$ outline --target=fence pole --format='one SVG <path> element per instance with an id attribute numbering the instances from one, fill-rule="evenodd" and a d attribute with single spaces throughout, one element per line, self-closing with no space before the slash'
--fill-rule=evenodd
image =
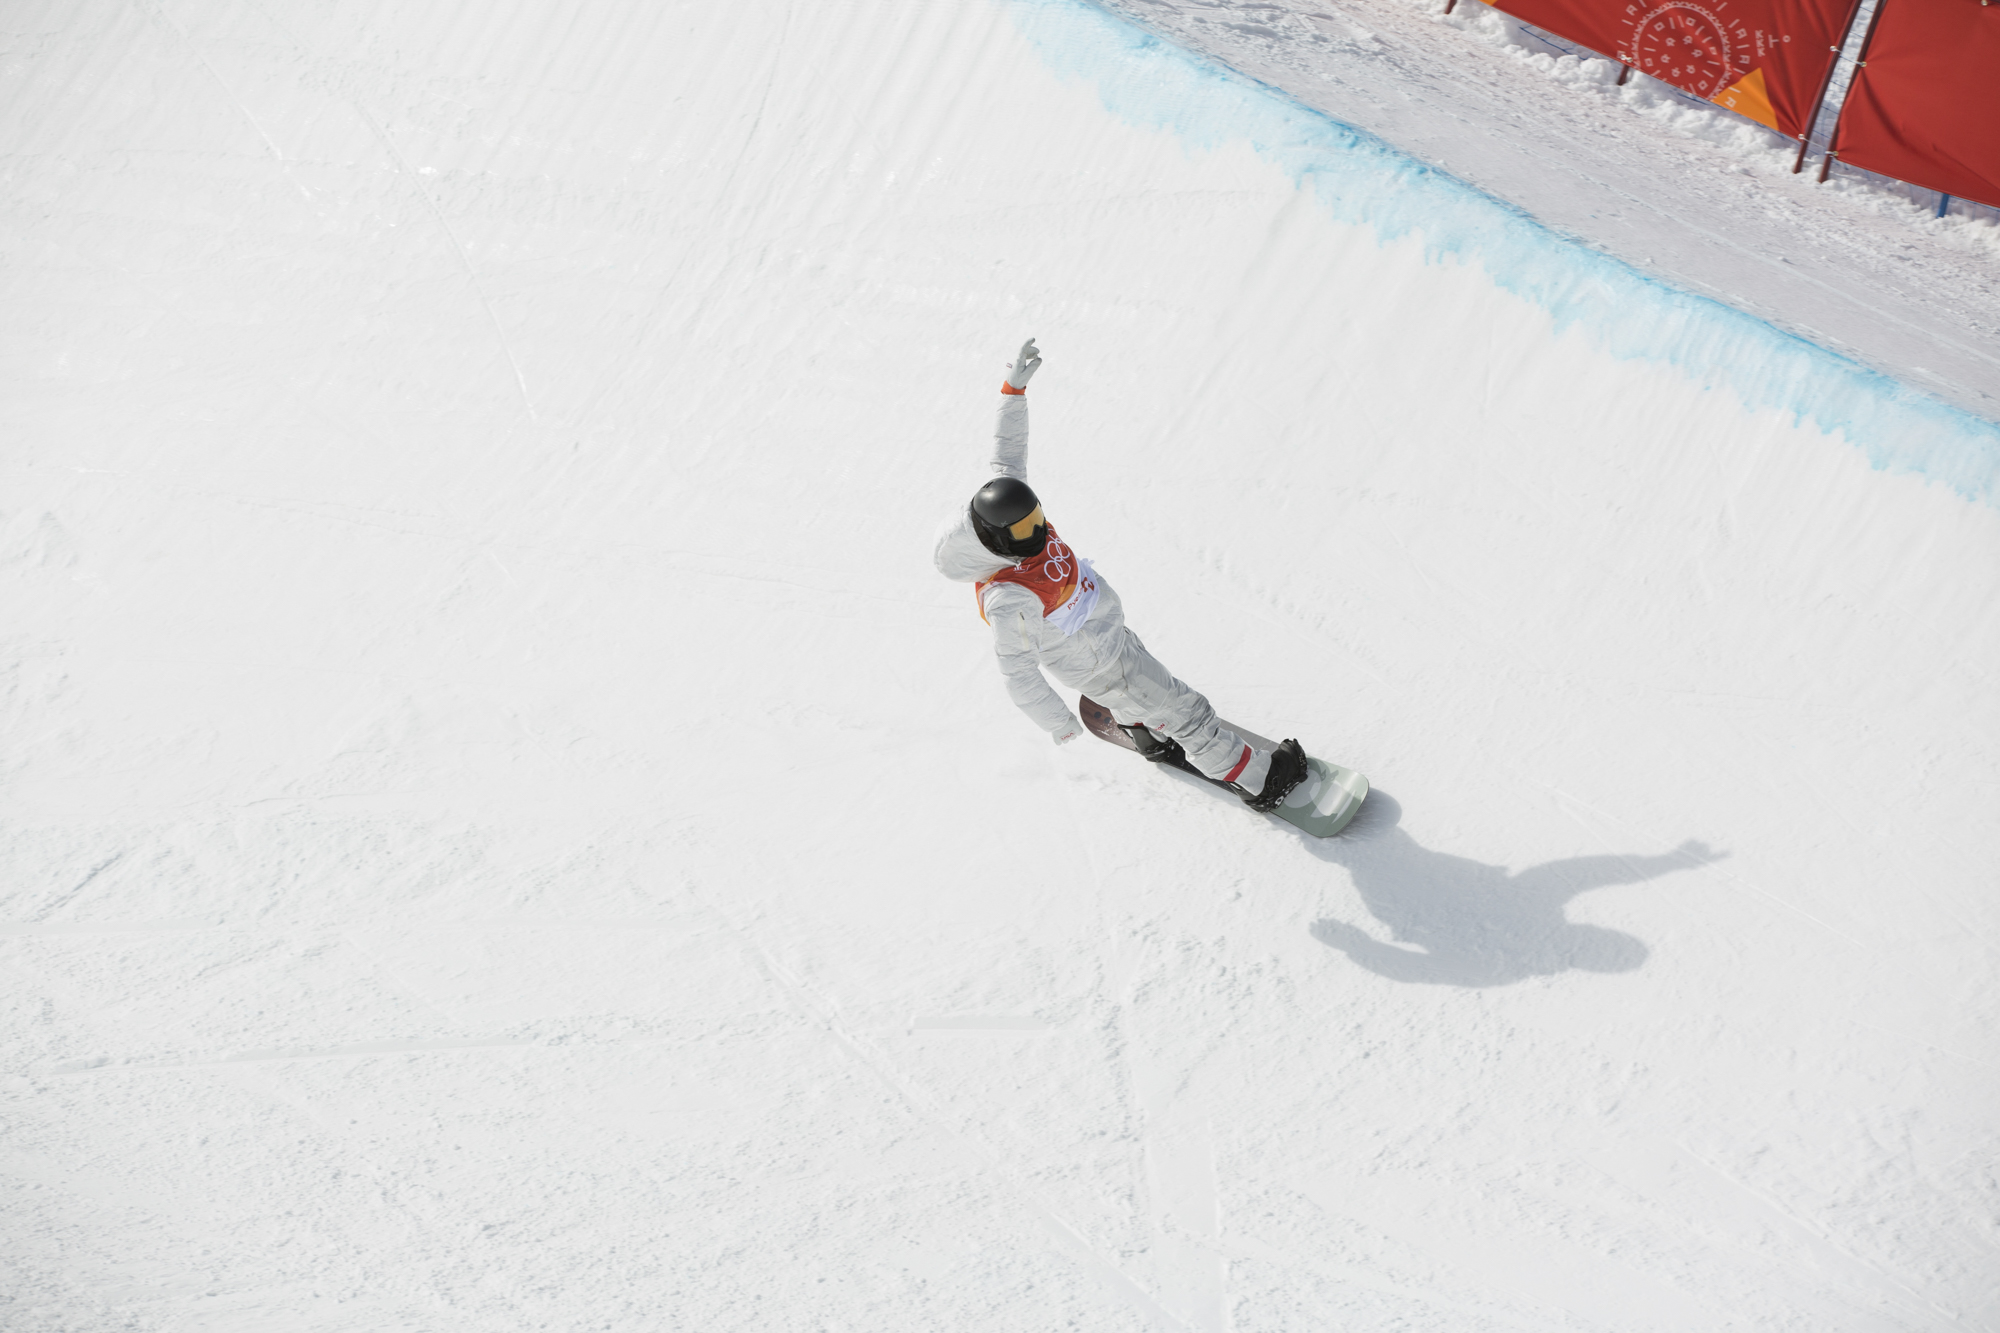
<path id="1" fill-rule="evenodd" d="M 1616 86 L 1624 86 L 1629 78 L 1632 71 L 1631 64 L 1621 62 L 1621 71 L 1616 81 Z"/>
<path id="2" fill-rule="evenodd" d="M 1866 65 L 1866 58 L 1884 9 L 1892 0 L 1878 0 L 1857 55 L 1854 75 L 1844 92 L 1840 108 L 1836 112 L 1834 126 L 1830 132 L 1828 148 L 1817 177 L 1817 183 L 1824 183 L 1828 177 L 1832 161 L 1838 155 L 1836 146 L 1840 117 L 1844 112 L 1845 102 L 1851 98 L 1854 83 L 1858 81 Z M 1799 160 L 1803 161 L 1804 147 Z"/>
<path id="3" fill-rule="evenodd" d="M 1810 144 L 1811 135 L 1838 64 L 1838 53 L 1845 43 L 1857 16 L 1861 0 L 1853 0 L 1849 15 L 1841 30 L 1840 37 L 1832 48 L 1833 58 L 1829 63 L 1822 84 L 1815 97 L 1811 114 L 1804 132 L 1800 136 L 1800 147 L 1792 169 L 1793 175 L 1801 172 Z M 1872 35 L 1873 19 L 1869 30 Z"/>
<path id="4" fill-rule="evenodd" d="M 1939 218 L 1945 217 L 1952 197 L 1949 194 L 1941 193 L 1939 202 L 1935 216 Z"/>

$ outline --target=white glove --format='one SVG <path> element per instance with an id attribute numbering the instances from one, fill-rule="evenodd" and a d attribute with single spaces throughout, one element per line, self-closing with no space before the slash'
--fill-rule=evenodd
<path id="1" fill-rule="evenodd" d="M 1007 379 L 1008 385 L 1018 390 L 1025 389 L 1030 379 L 1041 364 L 1041 356 L 1032 337 L 1024 343 L 1016 360 L 1010 367 L 1010 373 Z"/>
<path id="2" fill-rule="evenodd" d="M 1059 746 L 1063 745 L 1075 739 L 1082 731 L 1081 725 L 1073 716 L 1067 725 L 1057 729 L 1051 733 L 1054 743 Z"/>

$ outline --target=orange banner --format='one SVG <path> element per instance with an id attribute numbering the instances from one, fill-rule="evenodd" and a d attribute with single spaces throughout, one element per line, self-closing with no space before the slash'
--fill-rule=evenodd
<path id="1" fill-rule="evenodd" d="M 1850 164 L 1969 200 L 2000 207 L 2000 7 L 1977 0 L 1883 0 L 1859 70 L 1842 109 L 1833 144 L 1835 156 Z"/>
<path id="2" fill-rule="evenodd" d="M 1803 135 L 1821 95 L 1839 44 L 1853 18 L 1859 0 L 1629 0 L 1489 0 L 1497 8 L 1552 33 L 1628 64 L 1638 71 L 1753 119 L 1795 139 Z"/>

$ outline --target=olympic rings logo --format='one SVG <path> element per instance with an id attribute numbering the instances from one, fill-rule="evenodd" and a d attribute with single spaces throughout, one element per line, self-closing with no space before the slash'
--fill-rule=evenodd
<path id="1" fill-rule="evenodd" d="M 1058 540 L 1051 538 L 1047 543 L 1044 564 L 1045 576 L 1052 582 L 1066 582 L 1074 569 L 1070 559 L 1070 549 Z"/>

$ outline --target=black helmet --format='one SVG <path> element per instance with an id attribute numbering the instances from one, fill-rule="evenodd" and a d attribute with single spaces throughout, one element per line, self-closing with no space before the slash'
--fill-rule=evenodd
<path id="1" fill-rule="evenodd" d="M 1047 543 L 1047 522 L 1038 523 L 1026 538 L 1016 539 L 1008 529 L 1036 511 L 1040 503 L 1034 491 L 1024 481 L 1003 476 L 990 481 L 976 493 L 969 507 L 971 522 L 982 544 L 992 553 L 1011 559 L 1025 559 L 1040 555 Z"/>

